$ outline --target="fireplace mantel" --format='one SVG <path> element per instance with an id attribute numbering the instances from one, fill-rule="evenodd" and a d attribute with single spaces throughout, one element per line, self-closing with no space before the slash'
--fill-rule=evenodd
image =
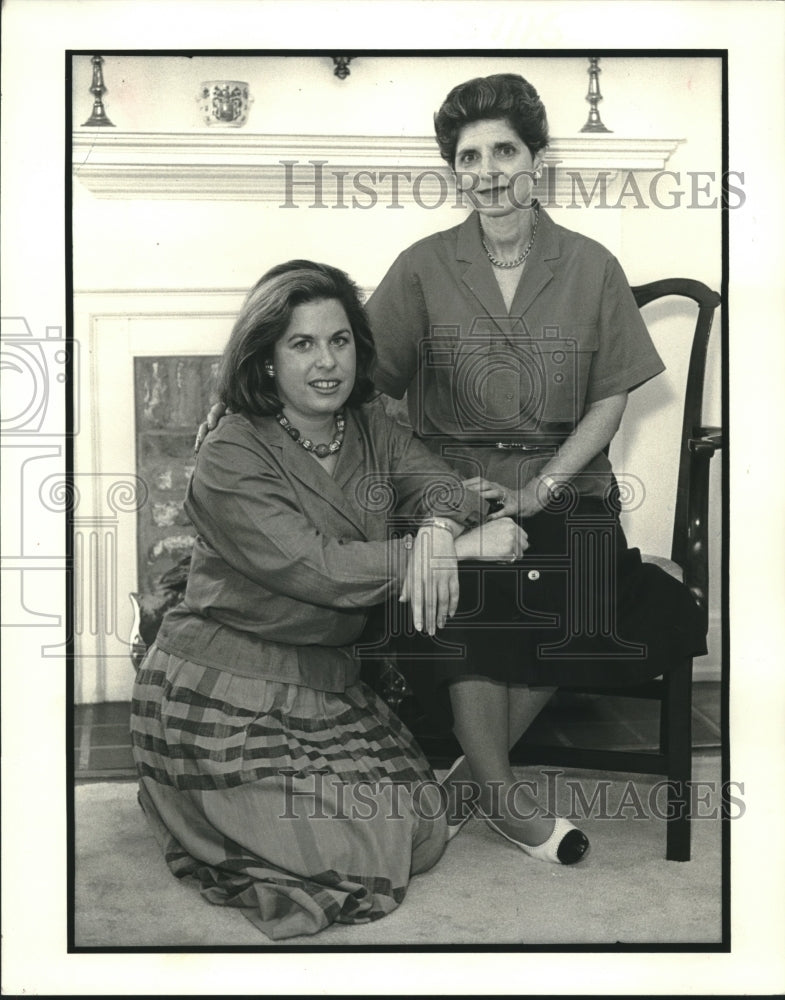
<path id="1" fill-rule="evenodd" d="M 97 197 L 119 199 L 249 200 L 282 207 L 294 189 L 296 199 L 321 198 L 327 206 L 340 201 L 350 208 L 355 197 L 359 207 L 369 207 L 369 185 L 373 185 L 380 202 L 394 197 L 401 205 L 421 199 L 427 208 L 453 189 L 448 166 L 440 159 L 432 137 L 230 134 L 122 132 L 111 129 L 79 129 L 73 133 L 73 172 L 78 181 Z M 620 173 L 663 170 L 681 139 L 621 138 L 606 133 L 553 139 L 546 157 L 557 195 L 569 191 L 576 171 L 589 191 L 600 172 L 610 184 Z"/>

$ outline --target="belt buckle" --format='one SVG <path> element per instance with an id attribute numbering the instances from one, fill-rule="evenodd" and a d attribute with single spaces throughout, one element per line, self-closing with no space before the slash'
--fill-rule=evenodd
<path id="1" fill-rule="evenodd" d="M 524 451 L 539 451 L 548 446 L 528 445 L 523 443 L 513 442 L 495 442 L 495 448 L 502 450 L 512 450 L 516 449 Z"/>

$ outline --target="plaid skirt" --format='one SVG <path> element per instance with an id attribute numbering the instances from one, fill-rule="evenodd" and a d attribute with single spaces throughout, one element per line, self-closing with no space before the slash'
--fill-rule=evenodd
<path id="1" fill-rule="evenodd" d="M 139 776 L 139 800 L 174 876 L 196 879 L 205 898 L 215 904 L 237 907 L 262 931 L 275 940 L 316 933 L 333 923 L 366 923 L 383 917 L 402 903 L 411 875 L 429 869 L 443 853 L 446 835 L 444 798 L 429 766 L 409 731 L 368 686 L 360 682 L 337 694 L 270 680 L 242 677 L 193 663 L 152 645 L 140 668 L 134 688 L 131 722 L 133 751 Z"/>

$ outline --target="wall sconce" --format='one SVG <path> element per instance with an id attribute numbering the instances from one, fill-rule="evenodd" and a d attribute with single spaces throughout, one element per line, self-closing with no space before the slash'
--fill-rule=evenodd
<path id="1" fill-rule="evenodd" d="M 95 127 L 114 126 L 106 114 L 102 101 L 102 96 L 107 90 L 104 84 L 102 69 L 103 58 L 95 54 L 91 59 L 93 69 L 92 84 L 89 89 L 95 98 L 92 113 L 89 119 L 83 123 L 83 127 Z"/>
<path id="2" fill-rule="evenodd" d="M 598 66 L 599 58 L 595 57 L 589 57 L 589 87 L 586 99 L 590 104 L 590 111 L 587 121 L 580 131 L 585 132 L 605 133 L 612 132 L 602 122 L 596 105 L 603 99 L 599 88 L 599 75 L 601 71 Z"/>
<path id="3" fill-rule="evenodd" d="M 332 56 L 335 67 L 334 72 L 335 76 L 342 80 L 350 75 L 349 65 L 353 57 L 339 56 Z"/>

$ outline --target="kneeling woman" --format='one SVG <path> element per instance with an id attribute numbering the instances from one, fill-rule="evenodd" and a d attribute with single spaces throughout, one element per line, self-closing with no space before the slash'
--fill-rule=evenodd
<path id="1" fill-rule="evenodd" d="M 270 270 L 248 294 L 223 357 L 221 399 L 233 411 L 200 449 L 184 506 L 197 531 L 184 603 L 169 612 L 139 672 L 134 690 L 132 731 L 140 801 L 175 876 L 195 876 L 209 902 L 239 907 L 272 939 L 315 933 L 331 924 L 374 921 L 395 909 L 404 897 L 410 876 L 433 866 L 444 849 L 447 831 L 441 792 L 412 735 L 360 678 L 355 648 L 372 607 L 400 594 L 411 603 L 414 621 L 432 633 L 457 609 L 457 558 L 518 558 L 526 547 L 526 534 L 509 519 L 479 527 L 481 499 L 463 489 L 446 466 L 385 413 L 367 377 L 374 360 L 372 337 L 355 286 L 341 271 L 306 261 L 293 261 Z M 392 537 L 390 517 L 411 519 L 414 534 Z M 394 504 L 379 503 L 379 496 L 394 496 Z"/>

